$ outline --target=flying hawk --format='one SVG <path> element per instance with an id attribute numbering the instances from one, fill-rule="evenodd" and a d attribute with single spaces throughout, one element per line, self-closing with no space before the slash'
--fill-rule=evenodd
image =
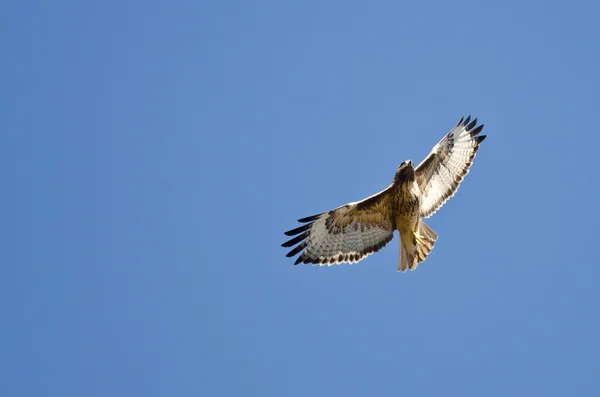
<path id="1" fill-rule="evenodd" d="M 481 142 L 485 139 L 485 135 L 476 136 L 483 130 L 483 124 L 478 126 L 476 117 L 472 122 L 470 116 L 462 120 L 435 146 L 427 157 L 415 168 L 410 160 L 404 162 L 398 167 L 392 183 L 384 190 L 361 201 L 347 204 L 333 210 L 297 220 L 305 224 L 284 234 L 295 237 L 284 243 L 282 247 L 295 247 L 288 253 L 287 258 L 301 253 L 294 264 L 309 263 L 324 265 L 343 263 L 355 263 L 378 251 L 393 239 L 393 230 L 398 230 L 400 235 L 398 271 L 413 270 L 430 254 L 438 235 L 421 220 L 430 217 L 455 193 L 464 177 L 468 172 Z"/>

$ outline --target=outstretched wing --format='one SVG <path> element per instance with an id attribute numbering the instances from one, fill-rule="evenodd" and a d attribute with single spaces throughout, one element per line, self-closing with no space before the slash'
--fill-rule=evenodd
<path id="1" fill-rule="evenodd" d="M 470 115 L 465 120 L 461 119 L 455 127 L 435 146 L 427 157 L 415 168 L 416 180 L 422 193 L 422 199 L 420 216 L 426 218 L 434 214 L 448 199 L 454 195 L 464 177 L 468 172 L 480 144 L 486 137 L 485 135 L 475 136 L 483 130 L 483 124 L 476 127 L 477 119 L 470 121 Z"/>
<path id="2" fill-rule="evenodd" d="M 394 229 L 391 208 L 390 186 L 382 192 L 356 203 L 351 203 L 327 212 L 297 220 L 306 224 L 295 229 L 285 232 L 286 236 L 297 236 L 281 245 L 286 248 L 296 245 L 286 256 L 291 257 L 302 252 L 294 264 L 309 263 L 324 265 L 330 265 L 340 263 L 355 263 L 384 247 L 393 237 Z"/>

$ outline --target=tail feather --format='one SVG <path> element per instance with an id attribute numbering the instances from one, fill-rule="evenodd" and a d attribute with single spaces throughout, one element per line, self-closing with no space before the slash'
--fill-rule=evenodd
<path id="1" fill-rule="evenodd" d="M 403 272 L 408 269 L 412 270 L 416 269 L 418 264 L 426 259 L 433 248 L 438 235 L 421 220 L 419 220 L 417 224 L 416 231 L 410 235 L 400 235 L 400 248 L 398 270 Z"/>
<path id="2" fill-rule="evenodd" d="M 402 233 L 401 235 L 400 233 L 399 252 L 398 271 L 400 271 L 404 272 L 408 269 L 409 265 L 409 263 L 412 263 L 414 259 L 414 253 L 411 257 L 409 251 L 404 245 Z"/>

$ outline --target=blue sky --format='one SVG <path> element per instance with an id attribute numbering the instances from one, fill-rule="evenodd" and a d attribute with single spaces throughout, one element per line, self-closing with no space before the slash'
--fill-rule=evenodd
<path id="1" fill-rule="evenodd" d="M 597 396 L 600 392 L 599 262 L 597 257 L 598 145 L 599 40 L 598 5 L 592 2 L 360 2 L 346 1 L 164 2 L 131 0 L 118 2 L 34 1 L 5 2 L 0 6 L 1 164 L 2 193 L 0 268 L 0 396 L 152 396 L 489 395 Z M 293 265 L 280 246 L 297 219 L 363 198 L 387 187 L 402 160 L 419 162 L 460 117 L 469 113 L 480 118 L 488 137 L 458 194 L 427 222 L 440 236 L 431 256 L 414 272 L 396 274 L 397 236 L 384 250 L 357 264 L 323 268 Z"/>

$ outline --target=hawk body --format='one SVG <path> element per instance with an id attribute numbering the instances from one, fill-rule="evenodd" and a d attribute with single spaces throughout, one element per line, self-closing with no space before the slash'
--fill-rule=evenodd
<path id="1" fill-rule="evenodd" d="M 408 232 L 413 230 L 419 218 L 421 202 L 421 192 L 419 187 L 415 180 L 412 160 L 401 164 L 397 172 L 392 185 L 393 187 L 391 194 L 392 198 L 392 215 L 395 221 L 396 230 Z"/>
<path id="2" fill-rule="evenodd" d="M 392 240 L 394 230 L 398 230 L 400 235 L 398 271 L 413 270 L 430 254 L 438 235 L 422 221 L 437 211 L 456 191 L 461 181 L 468 172 L 480 144 L 486 136 L 476 136 L 483 130 L 483 125 L 476 127 L 477 119 L 472 121 L 468 118 L 459 122 L 433 149 L 423 162 L 415 168 L 410 160 L 402 163 L 398 168 L 391 184 L 385 190 L 358 202 L 350 203 L 327 212 L 297 220 L 305 224 L 284 234 L 295 237 L 284 243 L 283 247 L 295 247 L 286 255 L 290 257 L 301 253 L 294 264 L 309 263 L 323 265 L 330 265 L 340 263 L 354 263 L 379 250 Z"/>
<path id="3" fill-rule="evenodd" d="M 408 268 L 415 269 L 418 262 L 415 262 L 417 246 L 417 237 L 415 234 L 420 217 L 420 211 L 422 200 L 422 193 L 415 179 L 415 174 L 412 161 L 408 161 L 401 164 L 394 179 L 392 193 L 391 191 L 392 203 L 391 213 L 395 223 L 395 229 L 399 231 L 400 236 L 399 257 L 398 270 L 404 271 Z M 432 248 L 435 240 L 431 241 Z M 427 254 L 421 259 L 424 260 Z"/>

